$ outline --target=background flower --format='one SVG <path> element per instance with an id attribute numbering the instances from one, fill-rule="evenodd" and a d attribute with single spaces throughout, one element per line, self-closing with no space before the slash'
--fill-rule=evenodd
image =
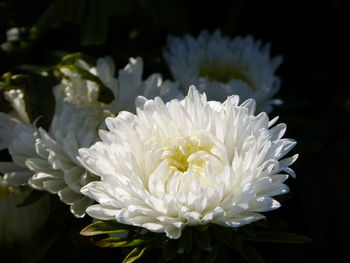
<path id="1" fill-rule="evenodd" d="M 6 114 L 2 114 L 3 118 L 8 120 L 0 130 L 9 142 L 8 148 L 13 161 L 0 163 L 0 169 L 9 183 L 16 185 L 29 185 L 38 190 L 45 190 L 53 194 L 58 194 L 61 200 L 70 206 L 71 212 L 77 217 L 84 217 L 86 208 L 94 202 L 94 201 L 80 194 L 81 187 L 99 178 L 82 167 L 76 158 L 78 154 L 78 149 L 82 147 L 89 147 L 95 142 L 98 130 L 106 117 L 118 113 L 121 109 L 132 109 L 137 95 L 158 95 L 168 100 L 173 96 L 182 96 L 174 84 L 169 81 L 163 82 L 160 74 L 154 74 L 142 82 L 143 63 L 141 58 L 130 59 L 130 63 L 124 69 L 119 71 L 118 79 L 114 77 L 115 70 L 113 62 L 109 57 L 98 59 L 96 67 L 90 67 L 84 60 L 78 60 L 75 64 L 76 68 L 64 67 L 60 69 L 65 76 L 60 83 L 54 87 L 55 100 L 56 104 L 53 118 L 49 131 L 16 122 Z M 114 98 L 110 104 L 103 103 L 98 101 L 99 87 L 97 83 L 83 78 L 81 70 L 87 71 L 100 79 L 114 94 Z M 8 122 L 16 124 L 7 126 Z M 11 136 L 6 137 L 9 132 Z"/>
<path id="2" fill-rule="evenodd" d="M 228 97 L 223 104 L 213 101 L 208 101 L 192 86 L 187 97 L 183 101 L 172 100 L 165 105 L 159 97 L 154 100 L 138 99 L 137 115 L 122 111 L 116 118 L 107 118 L 106 123 L 109 131 L 100 131 L 101 141 L 96 143 L 88 149 L 79 149 L 80 159 L 83 165 L 93 173 L 101 177 L 101 181 L 93 182 L 82 188 L 81 192 L 100 203 L 87 208 L 87 213 L 94 218 L 105 220 L 115 219 L 122 223 L 140 226 L 155 232 L 165 232 L 169 238 L 179 238 L 184 227 L 190 225 L 201 225 L 211 223 L 229 227 L 238 227 L 265 217 L 258 213 L 275 209 L 281 205 L 270 197 L 288 192 L 288 187 L 282 183 L 289 177 L 283 171 L 295 175 L 288 166 L 296 160 L 297 155 L 281 160 L 296 143 L 292 140 L 282 138 L 287 127 L 283 124 L 270 128 L 276 120 L 269 121 L 265 113 L 254 116 L 255 104 L 254 100 L 248 100 L 239 106 L 237 96 Z"/>
<path id="3" fill-rule="evenodd" d="M 280 79 L 275 75 L 275 71 L 282 61 L 281 57 L 270 58 L 269 45 L 264 45 L 258 40 L 254 40 L 252 36 L 248 36 L 243 38 L 237 36 L 233 39 L 223 36 L 218 29 L 212 35 L 206 31 L 202 31 L 197 38 L 187 34 L 183 38 L 169 37 L 168 42 L 169 50 L 163 54 L 175 80 L 179 82 L 184 90 L 190 85 L 194 85 L 198 86 L 200 91 L 206 92 L 209 98 L 213 100 L 224 101 L 226 97 L 233 94 L 237 94 L 244 100 L 251 98 L 255 99 L 258 107 L 258 111 L 271 111 L 271 107 L 275 102 L 271 98 L 278 91 L 280 84 Z"/>

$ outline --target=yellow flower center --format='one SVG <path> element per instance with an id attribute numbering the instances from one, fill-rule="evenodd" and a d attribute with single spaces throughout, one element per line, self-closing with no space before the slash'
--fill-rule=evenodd
<path id="1" fill-rule="evenodd" d="M 199 76 L 202 77 L 206 77 L 213 81 L 219 81 L 217 82 L 227 83 L 232 80 L 241 80 L 245 82 L 254 90 L 254 86 L 252 82 L 246 75 L 244 72 L 244 68 L 243 67 L 239 67 L 226 63 L 215 63 L 211 62 L 213 63 L 206 63 L 202 65 L 200 65 L 199 72 Z"/>
<path id="2" fill-rule="evenodd" d="M 173 168 L 174 168 L 180 172 L 186 172 L 191 164 L 193 166 L 194 172 L 199 173 L 204 172 L 205 160 L 204 156 L 210 154 L 211 149 L 213 146 L 212 142 L 208 141 L 202 141 L 197 138 L 193 137 L 188 137 L 190 138 L 181 139 L 177 144 L 170 146 L 164 148 L 163 158 L 168 160 L 168 165 Z"/>

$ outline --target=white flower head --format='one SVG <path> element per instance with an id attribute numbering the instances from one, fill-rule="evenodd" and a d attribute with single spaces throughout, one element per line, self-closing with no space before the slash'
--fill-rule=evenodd
<path id="1" fill-rule="evenodd" d="M 239 105 L 239 96 L 231 96 L 223 103 L 207 100 L 205 94 L 200 94 L 194 87 L 190 87 L 188 96 L 180 101 L 175 99 L 165 104 L 158 96 L 154 100 L 138 99 L 137 115 L 127 112 L 120 112 L 117 117 L 105 119 L 109 131 L 100 130 L 100 140 L 89 148 L 79 150 L 79 159 L 86 168 L 100 177 L 101 181 L 92 182 L 82 188 L 81 192 L 100 203 L 87 208 L 87 213 L 92 217 L 103 220 L 115 219 L 122 223 L 142 227 L 154 232 L 165 232 L 169 238 L 179 238 L 184 227 L 212 223 L 229 227 L 238 227 L 265 217 L 259 213 L 278 208 L 280 204 L 271 196 L 287 193 L 288 188 L 283 182 L 289 177 L 284 172 L 295 175 L 288 166 L 296 160 L 297 156 L 281 159 L 295 146 L 295 141 L 288 139 L 282 139 L 287 125 L 281 124 L 271 127 L 277 119 L 270 121 L 265 113 L 254 116 L 255 102 L 250 99 Z"/>
<path id="2" fill-rule="evenodd" d="M 167 101 L 173 98 L 182 98 L 183 96 L 179 89 L 177 84 L 167 80 L 163 81 L 161 75 L 156 73 L 151 75 L 145 80 L 142 79 L 143 67 L 143 60 L 139 57 L 129 59 L 129 63 L 122 69 L 118 71 L 118 76 L 115 78 L 115 66 L 113 61 L 109 56 L 98 59 L 95 67 L 90 67 L 84 60 L 78 60 L 76 63 L 77 66 L 89 72 L 99 78 L 104 85 L 111 90 L 114 96 L 114 100 L 109 104 L 105 104 L 98 101 L 98 95 L 99 89 L 98 84 L 92 81 L 83 79 L 80 73 L 71 69 L 63 68 L 61 70 L 66 76 L 59 85 L 55 86 L 55 90 L 56 101 L 62 101 L 80 107 L 99 107 L 110 111 L 116 113 L 122 110 L 126 110 L 133 111 L 135 98 L 140 95 L 151 98 L 158 96 Z"/>
<path id="3" fill-rule="evenodd" d="M 234 94 L 239 95 L 241 99 L 245 100 L 249 98 L 255 99 L 257 104 L 257 110 L 267 112 L 272 109 L 272 104 L 278 103 L 278 100 L 271 100 L 272 96 L 278 91 L 280 84 L 280 79 L 273 74 L 282 61 L 281 57 L 270 58 L 269 50 L 270 44 L 263 45 L 261 41 L 256 41 L 250 36 L 242 38 L 238 37 L 232 39 L 222 36 L 220 31 L 218 30 L 211 34 L 206 31 L 202 31 L 196 39 L 190 35 L 186 35 L 182 38 L 173 37 L 169 37 L 168 44 L 169 50 L 163 54 L 175 80 L 179 82 L 182 88 L 186 88 L 190 85 L 196 85 L 200 91 L 205 91 L 209 99 L 213 100 L 224 101 L 227 96 Z"/>
<path id="4" fill-rule="evenodd" d="M 97 131 L 108 113 L 95 108 L 77 108 L 72 105 L 64 105 L 59 113 L 55 114 L 49 133 L 40 127 L 37 132 L 38 135 L 34 144 L 36 154 L 26 158 L 25 165 L 35 174 L 29 180 L 29 185 L 38 190 L 45 190 L 53 194 L 58 194 L 62 201 L 71 206 L 71 212 L 77 217 L 84 217 L 86 208 L 94 202 L 90 199 L 80 194 L 81 187 L 94 180 L 99 179 L 88 171 L 77 161 L 78 151 L 79 147 L 89 147 L 96 139 L 97 135 Z"/>
<path id="5" fill-rule="evenodd" d="M 120 70 L 118 78 L 114 77 L 115 70 L 113 62 L 110 57 L 98 59 L 96 67 L 91 67 L 85 62 L 81 60 L 77 62 L 78 66 L 97 76 L 116 96 L 111 104 L 105 104 L 98 101 L 98 86 L 95 82 L 83 79 L 79 72 L 68 69 L 62 69 L 67 77 L 58 85 L 54 89 L 56 104 L 54 115 L 49 131 L 39 128 L 33 127 L 16 120 L 12 120 L 9 115 L 0 113 L 0 120 L 5 120 L 0 125 L 0 147 L 8 148 L 12 158 L 12 162 L 0 162 L 0 172 L 4 174 L 7 181 L 14 185 L 29 185 L 38 190 L 44 190 L 54 194 L 58 194 L 61 200 L 70 206 L 71 212 L 77 217 L 84 217 L 86 208 L 94 202 L 80 193 L 80 189 L 88 183 L 100 178 L 85 169 L 77 159 L 78 149 L 82 147 L 90 147 L 96 140 L 98 130 L 106 117 L 123 110 L 134 108 L 135 99 L 138 95 L 151 96 L 160 96 L 168 101 L 172 96 L 181 97 L 180 92 L 176 89 L 176 85 L 167 80 L 163 82 L 159 74 L 153 74 L 143 82 L 142 77 L 143 64 L 141 58 L 131 59 L 129 64 L 122 70 Z"/>

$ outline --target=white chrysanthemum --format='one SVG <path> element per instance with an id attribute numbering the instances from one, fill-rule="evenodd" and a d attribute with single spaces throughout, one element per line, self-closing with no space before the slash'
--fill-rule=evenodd
<path id="1" fill-rule="evenodd" d="M 134 101 L 137 96 L 143 96 L 147 98 L 152 98 L 156 96 L 160 97 L 165 101 L 175 98 L 182 98 L 183 96 L 176 84 L 168 80 L 162 81 L 161 75 L 156 73 L 149 76 L 146 80 L 142 81 L 143 66 L 143 62 L 141 58 L 129 58 L 129 64 L 127 64 L 123 70 L 119 70 L 118 81 L 118 85 L 111 88 L 114 94 L 115 100 L 111 103 L 110 108 L 112 112 L 118 112 L 122 110 L 133 111 L 135 107 Z"/>
<path id="2" fill-rule="evenodd" d="M 64 105 L 60 112 L 54 116 L 49 133 L 39 127 L 37 134 L 38 134 L 34 144 L 36 155 L 28 156 L 25 161 L 25 166 L 35 173 L 29 179 L 29 185 L 38 190 L 45 190 L 54 194 L 58 194 L 61 200 L 67 204 L 71 205 L 71 211 L 75 216 L 80 217 L 84 216 L 86 207 L 92 204 L 92 200 L 80 194 L 81 187 L 92 181 L 97 179 L 96 176 L 87 171 L 80 164 L 77 159 L 78 149 L 82 147 L 88 147 L 95 141 L 98 129 L 103 120 L 108 115 L 102 111 L 92 108 L 77 108 L 71 105 Z"/>
<path id="3" fill-rule="evenodd" d="M 0 245 L 11 245 L 24 243 L 30 240 L 35 232 L 46 220 L 49 210 L 49 201 L 48 196 L 44 196 L 32 204 L 24 207 L 16 207 L 17 204 L 21 203 L 31 190 L 28 189 L 24 190 L 8 185 L 8 183 L 0 177 Z"/>
<path id="4" fill-rule="evenodd" d="M 195 88 L 191 86 L 188 96 L 182 101 L 172 100 L 166 104 L 158 97 L 151 101 L 139 97 L 137 115 L 122 111 L 116 118 L 106 118 L 106 125 L 110 131 L 100 131 L 101 140 L 89 148 L 79 150 L 81 163 L 93 173 L 101 177 L 101 181 L 92 182 L 81 189 L 82 193 L 99 202 L 86 210 L 91 217 L 103 220 L 115 219 L 122 223 L 143 227 L 153 232 L 165 232 L 169 238 L 179 238 L 184 227 L 188 225 L 198 225 L 213 223 L 229 227 L 238 227 L 265 217 L 259 213 L 280 207 L 280 204 L 270 197 L 288 192 L 288 188 L 283 182 L 289 177 L 284 172 L 294 175 L 288 166 L 296 160 L 297 156 L 281 159 L 296 145 L 292 139 L 281 139 L 286 129 L 286 124 L 280 124 L 271 128 L 277 118 L 269 122 L 266 112 L 254 116 L 255 101 L 250 99 L 238 106 L 239 96 L 231 96 L 223 103 L 212 101 L 207 102 L 205 95 L 200 95 Z"/>
<path id="5" fill-rule="evenodd" d="M 57 107 L 49 133 L 41 128 L 37 129 L 32 127 L 23 130 L 21 126 L 17 126 L 20 130 L 9 146 L 9 152 L 12 158 L 12 162 L 0 162 L 0 172 L 4 173 L 6 181 L 13 185 L 24 185 L 28 184 L 32 187 L 38 190 L 45 190 L 53 194 L 58 194 L 61 200 L 67 204 L 71 205 L 71 211 L 75 216 L 80 217 L 84 216 L 86 208 L 94 202 L 92 200 L 80 194 L 80 188 L 93 180 L 98 179 L 79 164 L 76 158 L 80 147 L 88 147 L 95 141 L 98 128 L 108 114 L 98 109 L 90 108 L 78 108 L 72 105 L 66 104 Z"/>
<path id="6" fill-rule="evenodd" d="M 84 169 L 76 158 L 79 148 L 91 146 L 95 141 L 99 127 L 106 117 L 111 115 L 110 111 L 116 114 L 121 110 L 133 108 L 135 99 L 138 95 L 151 96 L 158 95 L 168 101 L 172 95 L 180 97 L 178 90 L 172 88 L 172 84 L 167 81 L 163 82 L 158 74 L 153 74 L 146 81 L 142 81 L 142 59 L 130 59 L 130 63 L 124 69 L 119 71 L 119 79 L 114 79 L 114 64 L 110 58 L 98 59 L 96 67 L 90 68 L 84 61 L 80 61 L 77 65 L 89 71 L 101 79 L 105 85 L 111 89 L 115 96 L 114 101 L 109 105 L 97 102 L 98 87 L 96 83 L 84 79 L 76 72 L 72 70 L 66 70 L 67 79 L 55 87 L 56 108 L 49 132 L 44 130 L 17 124 L 13 129 L 17 135 L 10 138 L 9 151 L 12 157 L 12 162 L 0 162 L 0 172 L 4 173 L 7 181 L 14 185 L 21 185 L 28 184 L 37 190 L 45 190 L 51 193 L 59 195 L 62 201 L 71 206 L 71 212 L 78 217 L 84 216 L 86 207 L 95 202 L 80 193 L 81 187 L 99 178 Z"/>
<path id="7" fill-rule="evenodd" d="M 269 50 L 270 45 L 262 45 L 262 41 L 256 41 L 250 36 L 242 38 L 238 37 L 232 39 L 222 36 L 220 31 L 218 30 L 211 35 L 206 31 L 202 31 L 196 39 L 187 34 L 183 38 L 171 37 L 168 39 L 169 50 L 163 54 L 175 80 L 179 82 L 183 88 L 188 88 L 189 85 L 196 85 L 200 91 L 206 92 L 209 99 L 213 100 L 224 101 L 227 96 L 234 94 L 239 95 L 242 100 L 252 98 L 256 100 L 258 112 L 262 111 L 269 112 L 276 100 L 272 101 L 271 98 L 278 90 L 280 85 L 280 81 L 278 77 L 273 74 L 282 61 L 281 57 L 270 58 Z"/>
<path id="8" fill-rule="evenodd" d="M 78 106 L 99 106 L 108 109 L 113 112 L 118 112 L 121 110 L 127 110 L 132 111 L 134 108 L 134 101 L 136 97 L 140 95 L 151 98 L 158 96 L 167 101 L 173 98 L 179 98 L 183 97 L 176 84 L 168 80 L 163 81 L 161 75 L 156 73 L 149 76 L 146 80 L 142 80 L 143 66 L 142 58 L 130 58 L 128 63 L 124 69 L 119 70 L 117 79 L 115 76 L 115 66 L 113 60 L 109 57 L 104 57 L 97 60 L 96 67 L 91 67 L 84 61 L 80 60 L 75 64 L 83 69 L 98 77 L 103 83 L 107 87 L 111 90 L 114 96 L 112 103 L 108 105 L 98 102 L 98 93 L 99 89 L 97 83 L 88 80 L 84 80 L 78 72 L 65 68 L 61 69 L 66 76 L 59 85 L 55 86 L 55 92 L 56 98 L 61 97 L 66 102 Z"/>

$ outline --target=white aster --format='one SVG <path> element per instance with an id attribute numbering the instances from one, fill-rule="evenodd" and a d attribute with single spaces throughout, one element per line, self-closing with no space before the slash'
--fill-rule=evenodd
<path id="1" fill-rule="evenodd" d="M 151 98 L 158 96 L 167 101 L 173 98 L 179 98 L 183 97 L 176 84 L 168 80 L 163 81 L 161 75 L 156 73 L 151 75 L 145 80 L 142 79 L 143 69 L 143 60 L 139 57 L 129 59 L 129 63 L 122 69 L 118 71 L 118 76 L 115 76 L 115 66 L 113 61 L 109 56 L 98 59 L 95 67 L 90 67 L 84 60 L 78 60 L 76 66 L 88 71 L 100 79 L 104 85 L 110 89 L 114 96 L 114 100 L 108 105 L 98 101 L 98 96 L 99 88 L 97 83 L 83 79 L 79 72 L 65 68 L 60 69 L 66 76 L 59 85 L 55 86 L 55 91 L 56 99 L 63 99 L 63 101 L 80 107 L 101 107 L 117 113 L 121 110 L 130 110 L 134 109 L 134 102 L 136 97 L 140 95 Z"/>
<path id="2" fill-rule="evenodd" d="M 160 97 L 165 101 L 175 98 L 183 98 L 182 92 L 178 88 L 177 84 L 168 80 L 163 81 L 161 75 L 157 73 L 152 74 L 145 80 L 142 79 L 143 69 L 143 62 L 142 58 L 138 57 L 136 58 L 130 58 L 128 63 L 123 69 L 118 71 L 118 78 L 117 85 L 111 88 L 115 98 L 109 107 L 112 112 L 118 112 L 124 110 L 133 111 L 135 107 L 134 101 L 137 96 L 143 96 L 147 98 L 152 98 L 156 96 Z"/>
<path id="3" fill-rule="evenodd" d="M 44 196 L 32 204 L 24 207 L 16 207 L 17 204 L 21 203 L 31 190 L 26 188 L 25 190 L 9 185 L 7 181 L 0 177 L 0 245 L 10 245 L 21 244 L 30 241 L 33 235 L 44 222 L 45 222 L 48 215 L 49 207 L 49 201 L 48 196 Z"/>
<path id="4" fill-rule="evenodd" d="M 88 183 L 99 178 L 85 169 L 77 160 L 78 149 L 82 147 L 89 147 L 95 142 L 98 130 L 106 117 L 112 115 L 111 111 L 116 114 L 121 110 L 134 108 L 135 99 L 138 95 L 151 96 L 160 96 L 167 100 L 173 97 L 182 97 L 174 84 L 169 81 L 163 82 L 159 74 L 153 74 L 143 82 L 142 78 L 143 64 L 141 58 L 130 59 L 130 63 L 124 69 L 119 71 L 118 79 L 114 77 L 115 70 L 113 62 L 109 57 L 98 59 L 96 67 L 91 67 L 85 62 L 81 60 L 77 62 L 78 66 L 97 76 L 113 92 L 115 97 L 111 104 L 104 104 L 97 100 L 99 86 L 96 83 L 85 79 L 76 71 L 68 69 L 62 69 L 66 75 L 65 79 L 58 85 L 54 89 L 56 104 L 54 115 L 49 131 L 15 122 L 11 127 L 4 123 L 4 136 L 7 140 L 3 145 L 8 148 L 12 158 L 12 162 L 0 162 L 0 171 L 4 174 L 7 181 L 14 185 L 29 185 L 38 190 L 44 190 L 54 194 L 58 194 L 61 200 L 71 206 L 71 212 L 78 217 L 83 217 L 87 206 L 91 205 L 94 201 L 80 193 L 80 189 Z M 9 119 L 8 115 L 4 114 L 0 118 L 5 115 L 5 120 Z"/>
<path id="5" fill-rule="evenodd" d="M 165 59 L 170 69 L 175 80 L 179 82 L 182 88 L 186 88 L 190 85 L 196 85 L 200 91 L 206 92 L 209 99 L 213 100 L 224 101 L 227 96 L 234 94 L 239 95 L 241 99 L 245 100 L 251 98 L 256 100 L 258 112 L 263 111 L 267 112 L 271 111 L 273 104 L 280 103 L 278 100 L 271 100 L 272 96 L 277 92 L 280 86 L 280 79 L 274 75 L 275 71 L 282 61 L 282 57 L 277 57 L 271 58 L 269 53 L 270 45 L 268 44 L 263 45 L 261 41 L 255 40 L 250 36 L 231 39 L 220 34 L 222 33 L 218 30 L 211 34 L 206 31 L 202 31 L 197 38 L 187 34 L 183 38 L 169 37 L 168 43 L 169 49 L 164 54 Z"/>
<path id="6" fill-rule="evenodd" d="M 282 139 L 286 129 L 285 123 L 271 127 L 277 119 L 270 121 L 265 113 L 254 116 L 255 104 L 254 100 L 248 100 L 240 105 L 238 96 L 231 96 L 223 103 L 207 100 L 205 94 L 201 95 L 195 88 L 191 87 L 187 97 L 180 101 L 175 99 L 165 104 L 159 97 L 149 100 L 139 97 L 137 115 L 124 111 L 114 118 L 106 118 L 106 124 L 109 131 L 100 131 L 100 141 L 89 148 L 79 149 L 80 161 L 88 170 L 100 177 L 101 181 L 94 181 L 82 188 L 81 192 L 99 203 L 88 208 L 87 213 L 94 218 L 104 220 L 115 219 L 122 223 L 142 227 L 154 232 L 165 232 L 169 238 L 179 238 L 184 227 L 212 223 L 230 227 L 238 227 L 265 217 L 258 212 L 268 211 L 281 206 L 272 196 L 286 193 L 289 189 L 283 182 L 289 177 L 284 172 L 294 175 L 288 166 L 296 160 L 297 156 L 282 159 L 296 144 L 292 139 Z"/>
<path id="7" fill-rule="evenodd" d="M 29 185 L 38 190 L 45 190 L 53 194 L 58 194 L 61 200 L 65 203 L 71 206 L 71 212 L 77 217 L 84 217 L 86 208 L 94 202 L 80 193 L 81 187 L 98 178 L 86 170 L 77 160 L 78 149 L 82 147 L 88 147 L 95 141 L 99 127 L 108 113 L 92 108 L 78 108 L 72 105 L 64 105 L 58 113 L 54 116 L 49 133 L 40 127 L 37 131 L 38 136 L 35 141 L 34 145 L 36 154 L 26 158 L 25 165 L 35 174 L 29 178 Z"/>

